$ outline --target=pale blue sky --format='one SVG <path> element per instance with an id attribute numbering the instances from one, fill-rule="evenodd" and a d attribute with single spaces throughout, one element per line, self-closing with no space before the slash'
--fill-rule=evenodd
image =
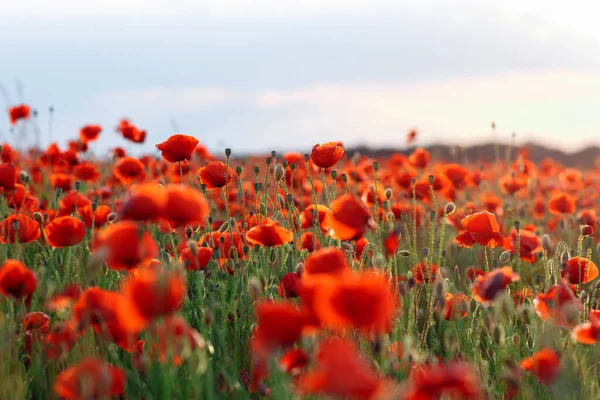
<path id="1" fill-rule="evenodd" d="M 96 148 L 101 149 L 124 143 L 112 130 L 122 115 L 148 131 L 147 144 L 140 149 L 152 151 L 153 146 L 175 132 L 170 120 L 175 119 L 182 132 L 193 135 L 214 150 L 229 146 L 236 151 L 268 151 L 273 148 L 307 150 L 316 142 L 339 139 L 348 144 L 403 146 L 407 129 L 418 127 L 422 145 L 433 142 L 462 143 L 491 139 L 490 122 L 495 119 L 503 142 L 515 131 L 521 141 L 535 139 L 571 149 L 600 143 L 600 31 L 595 19 L 600 8 L 585 1 L 509 1 L 496 4 L 474 0 L 428 1 L 349 0 L 345 1 L 224 0 L 211 2 L 154 0 L 142 1 L 0 0 L 0 81 L 9 93 L 12 104 L 20 101 L 15 82 L 22 84 L 23 100 L 39 110 L 43 129 L 46 125 L 48 105 L 56 107 L 54 137 L 63 141 L 76 136 L 80 125 L 99 122 L 105 129 Z M 0 128 L 6 133 L 9 119 L 2 114 Z"/>

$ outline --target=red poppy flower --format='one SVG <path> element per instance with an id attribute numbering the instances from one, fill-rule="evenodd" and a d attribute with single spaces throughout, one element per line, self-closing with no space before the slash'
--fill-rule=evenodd
<path id="1" fill-rule="evenodd" d="M 508 266 L 505 266 L 492 271 L 483 276 L 479 276 L 473 284 L 472 289 L 473 298 L 480 303 L 488 304 L 492 302 L 497 296 L 501 292 L 511 283 L 519 280 L 520 276 L 513 272 L 512 268 Z"/>
<path id="2" fill-rule="evenodd" d="M 481 400 L 485 398 L 484 394 L 477 371 L 470 365 L 462 361 L 455 361 L 444 365 L 437 364 L 433 364 L 425 366 L 417 366 L 411 371 L 406 398 L 408 400 L 437 399 L 447 394 L 450 398 L 471 399 L 476 399 Z"/>
<path id="3" fill-rule="evenodd" d="M 278 292 L 281 297 L 288 298 L 293 298 L 298 296 L 298 286 L 300 279 L 299 275 L 294 272 L 289 272 L 282 277 L 279 282 L 278 287 Z"/>
<path id="4" fill-rule="evenodd" d="M 467 296 L 462 293 L 458 293 L 454 294 L 447 292 L 449 293 L 445 293 L 444 300 L 444 304 L 443 315 L 446 320 L 450 320 L 460 318 L 465 318 L 467 315 L 468 305 L 470 300 L 468 296 Z"/>
<path id="5" fill-rule="evenodd" d="M 596 344 L 600 338 L 600 310 L 590 310 L 589 315 L 589 320 L 585 322 L 574 327 L 571 333 L 571 336 L 574 341 L 584 344 Z"/>
<path id="6" fill-rule="evenodd" d="M 568 194 L 559 192 L 553 195 L 549 201 L 548 206 L 549 211 L 553 214 L 558 215 L 570 215 L 574 213 L 576 208 L 576 202 L 574 197 Z"/>
<path id="7" fill-rule="evenodd" d="M 79 164 L 74 168 L 74 173 L 77 179 L 80 181 L 92 183 L 97 181 L 101 175 L 97 170 L 96 165 L 86 161 Z"/>
<path id="8" fill-rule="evenodd" d="M 52 360 L 62 357 L 73 348 L 81 334 L 77 326 L 77 322 L 71 320 L 66 322 L 60 322 L 52 327 L 51 331 L 45 336 L 44 343 L 46 356 Z"/>
<path id="9" fill-rule="evenodd" d="M 521 174 L 516 174 L 512 173 L 502 176 L 498 181 L 498 185 L 502 191 L 506 194 L 512 195 L 516 193 L 522 189 L 528 187 L 529 178 L 527 175 Z"/>
<path id="10" fill-rule="evenodd" d="M 97 140 L 99 135 L 102 131 L 102 127 L 101 126 L 96 124 L 91 124 L 93 125 L 87 125 L 81 128 L 79 134 L 81 142 L 86 143 Z"/>
<path id="11" fill-rule="evenodd" d="M 423 261 L 412 268 L 413 277 L 418 284 L 425 282 L 430 283 L 434 282 L 437 278 L 437 274 L 439 269 L 438 265 L 434 264 L 430 266 L 427 262 Z"/>
<path id="12" fill-rule="evenodd" d="M 182 276 L 177 272 L 169 272 L 151 269 L 144 269 L 134 276 L 128 277 L 123 283 L 122 288 L 122 292 L 127 299 L 136 307 L 140 315 L 148 320 L 168 315 L 180 309 L 183 305 L 184 298 L 187 294 L 186 288 L 186 284 Z"/>
<path id="13" fill-rule="evenodd" d="M 321 168 L 330 168 L 334 166 L 338 162 L 339 162 L 346 152 L 340 142 L 329 142 L 322 144 L 317 144 L 313 146 L 312 151 L 310 157 L 313 163 L 317 166 Z"/>
<path id="14" fill-rule="evenodd" d="M 362 356 L 356 346 L 346 339 L 332 338 L 321 341 L 316 354 L 317 363 L 314 369 L 308 371 L 299 378 L 297 386 L 301 393 L 307 395 L 313 395 L 332 396 L 337 398 L 360 399 L 386 398 L 390 395 L 391 385 L 379 376 L 369 363 Z"/>
<path id="15" fill-rule="evenodd" d="M 344 279 L 333 282 L 329 281 L 325 284 L 319 286 L 313 298 L 314 311 L 321 322 L 326 325 L 336 329 L 355 328 L 366 334 L 389 332 L 392 321 L 396 314 L 399 299 L 392 290 L 388 278 L 381 274 L 364 272 L 360 274 L 347 275 Z"/>
<path id="16" fill-rule="evenodd" d="M 144 180 L 146 175 L 145 171 L 145 167 L 143 163 L 138 159 L 134 157 L 123 157 L 117 162 L 113 172 L 115 176 L 122 184 L 126 185 L 130 185 L 135 182 L 140 182 Z"/>
<path id="17" fill-rule="evenodd" d="M 316 225 L 321 226 L 328 212 L 330 211 L 328 207 L 319 204 L 317 205 L 312 204 L 304 209 L 300 216 L 301 229 L 308 229 L 313 227 Z"/>
<path id="18" fill-rule="evenodd" d="M 525 370 L 532 373 L 544 384 L 549 385 L 557 379 L 560 373 L 560 359 L 557 353 L 553 349 L 544 348 L 530 357 L 521 361 L 521 367 Z"/>
<path id="19" fill-rule="evenodd" d="M 521 260 L 532 263 L 535 263 L 537 259 L 537 254 L 543 251 L 539 237 L 534 233 L 528 230 L 523 229 L 519 231 L 520 239 L 520 247 L 519 252 Z M 510 235 L 505 238 L 504 243 L 504 248 L 511 251 L 512 253 L 516 253 L 517 234 L 517 230 L 513 229 Z"/>
<path id="20" fill-rule="evenodd" d="M 44 230 L 45 238 L 52 248 L 58 248 L 74 246 L 81 242 L 85 236 L 85 226 L 83 222 L 77 218 L 69 216 L 56 218 L 45 227 Z"/>
<path id="21" fill-rule="evenodd" d="M 279 365 L 282 370 L 288 374 L 297 375 L 305 368 L 309 361 L 308 356 L 304 350 L 300 349 L 292 349 L 283 354 L 279 361 Z"/>
<path id="22" fill-rule="evenodd" d="M 369 211 L 365 205 L 359 200 L 350 194 L 346 194 L 341 196 L 331 203 L 330 211 L 325 218 L 323 222 L 323 227 L 330 230 L 330 234 L 335 238 L 342 240 L 348 240 L 357 238 L 363 235 L 366 230 L 371 219 Z"/>
<path id="23" fill-rule="evenodd" d="M 161 151 L 162 157 L 169 162 L 179 162 L 190 159 L 191 155 L 199 141 L 192 136 L 180 134 L 170 136 L 166 141 L 156 145 L 156 148 Z"/>
<path id="24" fill-rule="evenodd" d="M 229 232 L 221 233 L 217 231 L 205 234 L 202 241 L 209 243 L 209 245 L 213 247 L 214 251 L 218 251 L 219 257 L 222 260 L 234 258 L 237 253 L 237 258 L 244 258 L 243 250 L 244 244 L 243 235 L 238 232 Z"/>
<path id="25" fill-rule="evenodd" d="M 146 136 L 146 130 L 141 130 L 134 125 L 126 119 L 122 119 L 117 127 L 117 131 L 126 139 L 131 141 L 135 143 L 144 143 Z"/>
<path id="26" fill-rule="evenodd" d="M 207 343 L 200 333 L 188 325 L 182 317 L 176 316 L 166 318 L 161 324 L 154 327 L 153 334 L 157 341 L 151 347 L 151 352 L 157 353 L 159 362 L 164 363 L 170 360 L 175 366 L 181 365 L 185 356 L 190 354 L 197 349 L 204 349 Z"/>
<path id="27" fill-rule="evenodd" d="M 176 184 L 166 185 L 164 190 L 167 200 L 163 214 L 163 218 L 174 227 L 179 227 L 189 225 L 193 227 L 204 224 L 208 216 L 209 210 L 205 198 L 201 192 L 189 186 L 183 186 Z"/>
<path id="28" fill-rule="evenodd" d="M 424 168 L 428 165 L 430 160 L 430 153 L 422 148 L 418 148 L 413 151 L 413 153 L 408 157 L 408 161 L 410 165 L 416 168 Z"/>
<path id="29" fill-rule="evenodd" d="M 470 247 L 476 243 L 493 248 L 503 245 L 504 239 L 500 232 L 500 228 L 497 222 L 495 215 L 487 211 L 483 211 L 468 216 L 462 219 L 461 222 L 466 231 L 455 238 L 459 246 L 466 247 Z"/>
<path id="30" fill-rule="evenodd" d="M 186 246 L 180 253 L 179 257 L 180 261 L 184 266 L 188 270 L 196 270 L 203 271 L 207 267 L 211 260 L 213 255 L 213 249 L 209 247 L 205 247 L 201 246 L 194 242 L 192 246 Z"/>
<path id="31" fill-rule="evenodd" d="M 218 161 L 214 161 L 204 166 L 198 170 L 198 175 L 202 183 L 206 186 L 206 190 L 213 190 L 218 189 L 225 186 L 232 178 L 232 173 L 231 168 L 226 166 L 224 163 Z"/>
<path id="32" fill-rule="evenodd" d="M 13 190 L 17 181 L 17 169 L 13 164 L 4 162 L 0 164 L 0 188 L 6 190 Z"/>
<path id="33" fill-rule="evenodd" d="M 111 212 L 110 206 L 104 205 L 100 205 L 96 206 L 95 212 L 92 205 L 88 205 L 84 207 L 79 209 L 79 214 L 84 223 L 86 227 L 90 229 L 93 227 L 98 229 L 103 227 L 108 221 L 108 217 Z"/>
<path id="34" fill-rule="evenodd" d="M 406 140 L 407 145 L 409 145 L 413 143 L 416 138 L 418 133 L 416 129 L 412 129 L 408 132 Z"/>
<path id="35" fill-rule="evenodd" d="M 0 267 L 0 293 L 5 296 L 17 299 L 25 298 L 26 305 L 30 303 L 32 295 L 37 286 L 37 279 L 33 271 L 28 268 L 20 261 L 12 259 L 7 259 Z"/>
<path id="36" fill-rule="evenodd" d="M 120 218 L 123 220 L 146 221 L 155 221 L 162 217 L 166 208 L 168 200 L 166 192 L 163 187 L 155 184 L 138 184 L 131 188 L 125 201 L 119 211 Z"/>
<path id="37" fill-rule="evenodd" d="M 484 276 L 486 273 L 485 271 L 481 269 L 478 269 L 471 267 L 467 269 L 467 275 L 470 280 L 473 281 L 478 277 L 480 276 Z"/>
<path id="38" fill-rule="evenodd" d="M 587 258 L 577 256 L 570 259 L 565 263 L 562 272 L 562 276 L 568 279 L 569 282 L 573 284 L 587 283 L 593 280 L 598 276 L 599 272 L 598 268 L 592 260 Z"/>
<path id="39" fill-rule="evenodd" d="M 24 104 L 20 104 L 12 107 L 9 107 L 8 111 L 11 125 L 15 125 L 19 120 L 27 120 L 30 116 L 31 110 L 29 106 Z"/>
<path id="40" fill-rule="evenodd" d="M 302 275 L 303 281 L 323 274 L 335 276 L 343 276 L 351 271 L 346 261 L 345 253 L 341 249 L 334 247 L 328 247 L 316 251 L 306 258 Z"/>
<path id="41" fill-rule="evenodd" d="M 306 232 L 302 234 L 301 239 L 301 244 L 302 244 L 301 248 L 311 253 L 321 248 L 321 245 L 317 236 L 312 232 Z"/>
<path id="42" fill-rule="evenodd" d="M 123 221 L 108 226 L 98 233 L 93 244 L 93 249 L 96 254 L 101 253 L 105 259 L 106 264 L 111 268 L 117 270 L 126 270 L 134 268 L 143 261 L 155 258 L 158 254 L 158 247 L 153 238 L 150 232 L 139 233 L 141 228 L 135 223 L 130 221 Z"/>
<path id="43" fill-rule="evenodd" d="M 88 358 L 62 371 L 57 377 L 53 387 L 54 392 L 60 397 L 64 399 L 97 399 L 123 395 L 125 390 L 126 380 L 126 375 L 123 369 L 93 358 Z"/>
<path id="44" fill-rule="evenodd" d="M 41 236 L 40 224 L 32 218 L 21 214 L 14 214 L 2 220 L 2 224 L 0 227 L 0 238 L 1 242 L 6 244 L 19 243 L 28 243 L 36 240 Z"/>
<path id="45" fill-rule="evenodd" d="M 269 224 L 264 224 L 253 227 L 246 234 L 246 238 L 248 242 L 254 245 L 269 247 L 276 247 L 292 242 L 294 236 L 292 232 L 274 223 Z"/>
<path id="46" fill-rule="evenodd" d="M 55 294 L 49 299 L 45 302 L 45 309 L 51 312 L 56 312 L 62 310 L 67 309 L 78 299 L 81 294 L 81 287 L 77 284 L 71 284 L 66 286 L 61 290 Z"/>
<path id="47" fill-rule="evenodd" d="M 539 293 L 533 301 L 536 312 L 542 320 L 548 320 L 552 319 L 557 326 L 569 328 L 575 325 L 578 315 L 584 308 L 574 292 L 575 288 L 571 286 L 563 279 L 560 285 L 550 287 L 546 293 Z"/>

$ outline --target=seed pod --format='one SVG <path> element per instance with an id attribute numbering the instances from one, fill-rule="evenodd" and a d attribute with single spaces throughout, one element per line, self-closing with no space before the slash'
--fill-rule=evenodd
<path id="1" fill-rule="evenodd" d="M 386 257 L 383 254 L 379 253 L 375 255 L 374 255 L 372 259 L 372 264 L 374 268 L 384 268 L 387 260 L 386 261 Z"/>
<path id="2" fill-rule="evenodd" d="M 455 211 L 456 207 L 454 203 L 452 202 L 448 203 L 447 203 L 445 207 L 445 214 L 449 215 L 453 213 Z"/>
<path id="3" fill-rule="evenodd" d="M 385 191 L 385 196 L 387 200 L 390 200 L 392 198 L 393 194 L 393 192 L 391 188 L 387 188 Z"/>
<path id="4" fill-rule="evenodd" d="M 221 233 L 225 233 L 229 228 L 229 222 L 227 221 L 220 226 L 219 231 Z"/>
<path id="5" fill-rule="evenodd" d="M 408 250 L 401 250 L 397 252 L 398 255 L 402 257 L 409 257 L 410 255 L 410 251 Z"/>
<path id="6" fill-rule="evenodd" d="M 499 257 L 499 261 L 502 265 L 503 264 L 507 263 L 510 259 L 510 251 L 506 250 L 507 251 L 502 252 Z"/>
<path id="7" fill-rule="evenodd" d="M 275 180 L 278 182 L 282 179 L 285 173 L 284 167 L 280 164 L 278 164 L 275 169 L 274 176 L 275 176 Z"/>

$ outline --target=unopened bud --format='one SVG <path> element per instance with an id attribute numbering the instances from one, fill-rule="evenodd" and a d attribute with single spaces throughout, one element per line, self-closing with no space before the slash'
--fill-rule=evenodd
<path id="1" fill-rule="evenodd" d="M 107 220 L 110 224 L 111 223 L 115 222 L 117 219 L 117 214 L 113 212 L 112 211 L 109 215 L 108 213 Z"/>
<path id="2" fill-rule="evenodd" d="M 590 236 L 593 234 L 594 230 L 592 226 L 590 225 L 583 225 L 581 228 L 581 235 L 586 236 Z"/>
<path id="3" fill-rule="evenodd" d="M 39 212 L 34 212 L 33 215 L 33 219 L 40 224 L 42 224 L 44 219 L 42 214 Z"/>
<path id="4" fill-rule="evenodd" d="M 502 265 L 503 264 L 507 263 L 510 259 L 510 251 L 506 250 L 507 251 L 502 252 L 499 257 L 499 261 Z"/>
<path id="5" fill-rule="evenodd" d="M 275 180 L 278 182 L 282 179 L 285 173 L 284 167 L 280 164 L 278 164 L 275 169 L 274 176 L 275 176 Z"/>
<path id="6" fill-rule="evenodd" d="M 445 207 L 445 214 L 449 215 L 453 213 L 455 211 L 456 207 L 454 203 L 452 202 L 448 203 L 447 203 Z"/>
<path id="7" fill-rule="evenodd" d="M 391 188 L 387 188 L 385 191 L 385 195 L 386 199 L 390 200 L 392 198 L 393 194 L 393 192 Z"/>
<path id="8" fill-rule="evenodd" d="M 410 255 L 410 251 L 408 250 L 401 250 L 397 252 L 398 255 L 402 257 L 409 257 Z"/>

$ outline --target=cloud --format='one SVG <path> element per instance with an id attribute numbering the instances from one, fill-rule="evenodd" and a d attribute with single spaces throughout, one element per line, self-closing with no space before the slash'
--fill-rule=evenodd
<path id="1" fill-rule="evenodd" d="M 422 142 L 468 143 L 491 138 L 490 123 L 495 120 L 506 141 L 514 130 L 521 141 L 542 138 L 553 144 L 573 149 L 595 138 L 600 127 L 600 116 L 595 110 L 600 109 L 600 73 L 584 73 L 566 70 L 514 73 L 405 84 L 388 84 L 379 82 L 342 84 L 324 83 L 291 88 L 248 91 L 214 88 L 155 88 L 105 94 L 97 99 L 101 104 L 133 108 L 140 115 L 172 114 L 194 126 L 195 114 L 213 115 L 212 131 L 221 138 L 234 141 L 237 146 L 252 150 L 262 150 L 276 144 L 290 148 L 307 146 L 319 141 L 340 140 L 350 144 L 368 143 L 379 146 L 397 146 L 402 144 L 407 130 L 415 126 L 422 131 Z M 219 122 L 219 115 L 226 115 L 225 120 Z"/>

